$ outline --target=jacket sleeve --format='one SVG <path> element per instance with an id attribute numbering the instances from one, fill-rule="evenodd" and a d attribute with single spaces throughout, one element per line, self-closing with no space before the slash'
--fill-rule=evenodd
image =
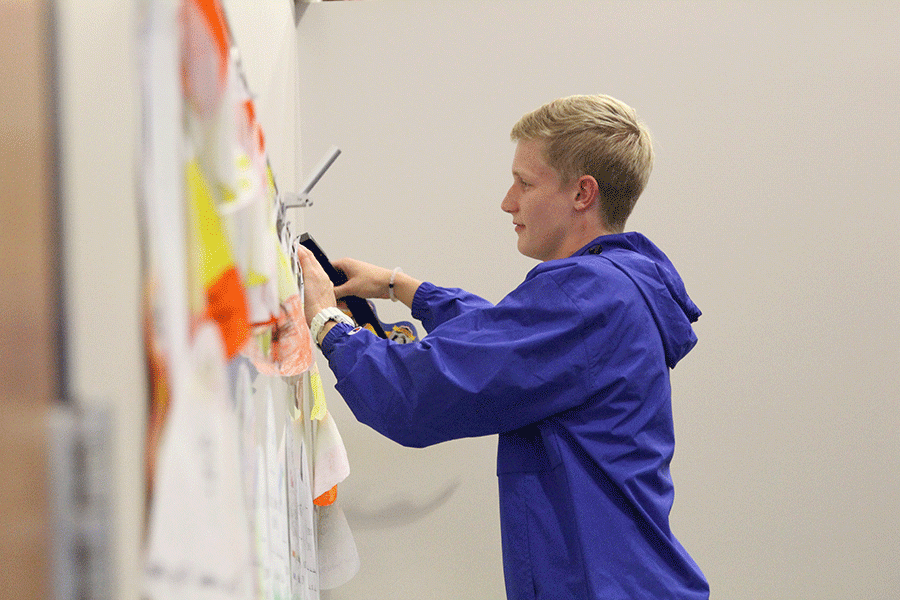
<path id="1" fill-rule="evenodd" d="M 487 308 L 493 306 L 489 301 L 458 288 L 445 288 L 436 286 L 429 282 L 423 282 L 419 287 L 413 299 L 412 308 L 412 316 L 421 322 L 425 328 L 429 332 L 442 323 L 471 310 Z"/>
<path id="2" fill-rule="evenodd" d="M 494 434 L 514 430 L 585 402 L 591 395 L 590 372 L 598 357 L 589 356 L 583 336 L 587 320 L 576 303 L 560 288 L 556 277 L 547 274 L 530 278 L 495 306 L 472 307 L 440 323 L 420 342 L 398 345 L 378 338 L 366 330 L 349 331 L 349 325 L 335 325 L 323 341 L 323 350 L 337 379 L 336 388 L 359 420 L 402 445 L 421 447 L 456 438 Z M 430 306 L 434 315 L 445 316 L 454 309 L 434 309 L 435 302 Z M 616 338 L 614 323 L 606 323 L 612 340 Z"/>

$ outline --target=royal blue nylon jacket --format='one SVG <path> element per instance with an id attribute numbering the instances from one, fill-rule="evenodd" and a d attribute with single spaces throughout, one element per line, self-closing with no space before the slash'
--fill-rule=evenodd
<path id="1" fill-rule="evenodd" d="M 709 598 L 708 585 L 700 569 L 670 531 L 668 518 L 674 494 L 669 468 L 674 449 L 669 371 L 697 342 L 691 325 L 700 315 L 671 262 L 650 240 L 636 232 L 599 237 L 569 258 L 544 262 L 533 268 L 519 286 L 495 305 L 466 291 L 421 284 L 413 301 L 413 316 L 422 322 L 429 334 L 416 343 L 396 344 L 341 323 L 333 327 L 321 344 L 337 381 L 336 388 L 359 420 L 400 444 L 419 448 L 457 438 L 499 434 L 497 463 L 504 573 L 509 599 L 560 599 L 649 600 Z"/>

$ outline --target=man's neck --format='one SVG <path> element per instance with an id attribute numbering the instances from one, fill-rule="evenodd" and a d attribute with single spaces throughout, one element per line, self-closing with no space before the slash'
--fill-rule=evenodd
<path id="1" fill-rule="evenodd" d="M 573 232 L 568 241 L 564 247 L 565 258 L 571 256 L 576 252 L 597 238 L 605 235 L 609 235 L 616 233 L 601 225 L 597 224 L 583 227 L 578 230 Z"/>

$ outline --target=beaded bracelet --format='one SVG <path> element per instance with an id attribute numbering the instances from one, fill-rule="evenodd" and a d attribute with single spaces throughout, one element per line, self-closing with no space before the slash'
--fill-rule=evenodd
<path id="1" fill-rule="evenodd" d="M 400 267 L 396 267 L 393 271 L 390 278 L 389 285 L 389 298 L 394 302 L 400 301 L 395 295 L 394 289 L 395 285 L 395 278 L 398 273 L 403 271 Z"/>

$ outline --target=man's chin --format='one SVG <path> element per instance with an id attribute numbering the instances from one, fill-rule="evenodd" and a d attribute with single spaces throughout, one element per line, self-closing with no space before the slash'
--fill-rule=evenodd
<path id="1" fill-rule="evenodd" d="M 523 243 L 520 236 L 517 248 L 520 254 L 529 258 L 537 260 L 542 260 L 536 256 L 534 249 Z"/>

